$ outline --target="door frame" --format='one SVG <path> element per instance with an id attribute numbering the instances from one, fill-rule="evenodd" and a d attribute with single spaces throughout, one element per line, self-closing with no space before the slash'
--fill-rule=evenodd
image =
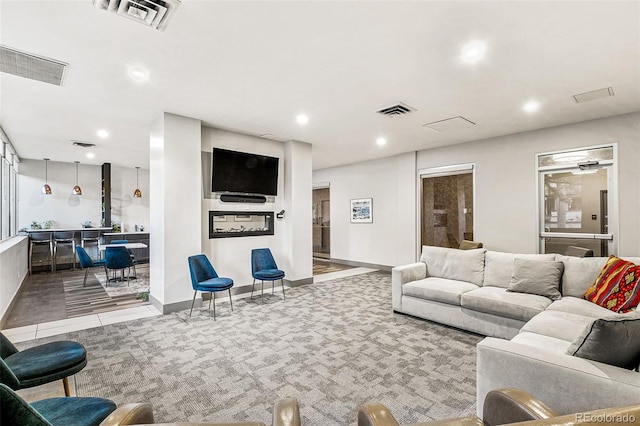
<path id="1" fill-rule="evenodd" d="M 444 166 L 425 168 L 417 170 L 416 198 L 418 202 L 416 206 L 416 236 L 416 254 L 415 261 L 419 260 L 422 250 L 422 226 L 423 186 L 423 179 L 428 178 L 445 176 L 449 176 L 468 173 L 472 173 L 472 189 L 473 197 L 472 218 L 474 225 L 474 233 L 475 235 L 476 215 L 476 177 L 475 173 L 476 169 L 475 163 L 463 163 Z"/>
<path id="2" fill-rule="evenodd" d="M 608 241 L 608 254 L 617 254 L 619 246 L 619 218 L 618 175 L 618 142 L 609 143 L 559 150 L 541 152 L 535 155 L 535 165 L 536 177 L 535 181 L 536 189 L 537 235 L 537 253 L 545 253 L 544 239 L 550 237 L 551 233 L 547 233 L 544 228 L 544 216 L 543 212 L 544 204 L 544 179 L 540 179 L 542 175 L 551 171 L 569 171 L 579 169 L 578 162 L 551 166 L 539 166 L 539 158 L 542 156 L 606 148 L 612 148 L 613 158 L 609 160 L 599 160 L 600 165 L 609 169 L 607 178 L 608 210 L 608 234 L 554 233 L 552 237 L 563 238 L 574 238 L 578 239 L 591 238 L 599 240 Z"/>

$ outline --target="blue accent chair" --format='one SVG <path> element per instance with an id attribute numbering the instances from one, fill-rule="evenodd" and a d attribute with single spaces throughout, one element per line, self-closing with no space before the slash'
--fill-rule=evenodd
<path id="1" fill-rule="evenodd" d="M 109 419 L 105 424 L 116 425 L 123 424 L 150 424 L 154 422 L 152 407 L 148 404 L 130 403 L 117 407 L 113 401 L 107 399 L 94 397 L 58 397 L 41 400 L 28 403 L 6 385 L 0 384 L 0 425 L 63 426 L 71 425 L 78 426 L 99 426 L 108 418 Z"/>
<path id="2" fill-rule="evenodd" d="M 134 278 L 138 277 L 137 276 L 137 273 L 135 265 L 136 264 L 135 257 L 133 254 L 132 250 L 128 249 L 127 250 L 133 263 L 134 274 Z M 108 243 L 110 244 L 127 244 L 130 242 L 127 240 L 113 240 Z"/>
<path id="3" fill-rule="evenodd" d="M 82 344 L 72 341 L 59 341 L 47 343 L 20 351 L 0 332 L 0 382 L 15 390 L 37 386 L 59 380 L 63 380 L 65 395 L 70 396 L 68 377 L 82 370 L 87 365 L 86 350 Z"/>
<path id="4" fill-rule="evenodd" d="M 279 269 L 269 248 L 260 248 L 258 249 L 253 249 L 251 253 L 252 272 L 253 282 L 251 295 L 250 299 L 252 299 L 256 279 L 257 280 L 261 280 L 262 284 L 261 295 L 261 300 L 263 300 L 264 281 L 272 281 L 272 295 L 274 291 L 274 283 L 277 279 L 281 280 L 283 295 L 283 299 L 286 299 L 285 295 L 283 279 L 285 276 L 285 272 Z"/>
<path id="5" fill-rule="evenodd" d="M 192 312 L 196 296 L 198 291 L 211 293 L 210 305 L 213 298 L 214 322 L 216 318 L 215 305 L 215 293 L 220 291 L 229 290 L 229 295 L 232 312 L 233 308 L 230 289 L 233 287 L 234 283 L 232 279 L 223 277 L 219 277 L 206 255 L 202 254 L 192 256 L 188 257 L 188 262 L 191 280 L 194 291 L 194 296 L 191 309 L 189 316 L 191 317 Z"/>
<path id="6" fill-rule="evenodd" d="M 86 270 L 83 283 L 83 288 L 86 284 L 87 278 L 90 268 L 101 266 L 104 268 L 105 274 L 108 277 L 106 266 L 106 260 L 104 259 L 92 260 L 91 258 L 85 250 L 81 245 L 76 245 L 76 253 L 78 257 L 79 264 L 81 268 Z"/>
<path id="7" fill-rule="evenodd" d="M 129 269 L 133 266 L 133 262 L 129 253 L 126 247 L 122 246 L 123 247 L 107 247 L 105 250 L 105 263 L 107 270 L 121 270 L 121 276 L 124 281 L 124 269 Z M 116 279 L 115 276 L 115 271 L 114 274 L 114 279 Z"/>

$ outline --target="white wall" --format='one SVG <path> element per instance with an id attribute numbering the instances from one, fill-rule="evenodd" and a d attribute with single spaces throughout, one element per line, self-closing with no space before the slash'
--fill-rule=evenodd
<path id="1" fill-rule="evenodd" d="M 200 218 L 201 214 L 201 173 L 200 160 L 201 124 L 199 120 L 165 113 L 152 124 L 150 134 L 150 170 L 153 183 L 150 196 L 151 204 L 154 214 L 151 218 L 150 229 L 150 301 L 164 313 L 187 308 L 190 304 L 193 294 L 187 261 L 188 256 L 199 253 L 202 230 Z"/>
<path id="2" fill-rule="evenodd" d="M 475 163 L 475 238 L 491 250 L 512 252 L 533 253 L 538 251 L 536 203 L 537 198 L 535 157 L 537 153 L 611 143 L 618 143 L 619 199 L 619 256 L 636 256 L 640 255 L 640 189 L 638 171 L 640 160 L 640 112 L 574 124 L 493 138 L 417 152 L 415 164 L 402 156 L 314 171 L 313 183 L 329 182 L 331 186 L 331 258 L 387 265 L 396 265 L 415 261 L 418 231 L 415 216 L 417 209 L 417 170 L 450 165 Z M 373 197 L 373 225 L 348 224 L 348 199 Z"/>
<path id="3" fill-rule="evenodd" d="M 136 188 L 136 168 L 126 168 L 111 164 L 111 173 L 112 195 L 111 199 L 112 205 L 112 223 L 124 223 L 125 231 L 130 232 L 135 230 L 135 225 L 143 225 L 148 229 L 150 209 L 149 174 L 149 170 L 140 168 L 139 171 L 139 188 L 142 193 L 142 198 L 134 198 L 133 194 Z"/>
<path id="4" fill-rule="evenodd" d="M 42 186 L 45 182 L 45 162 L 41 160 L 35 160 L 23 159 L 20 164 L 19 175 L 18 206 L 19 228 L 30 228 L 31 222 L 36 221 L 40 223 L 49 220 L 54 220 L 54 228 L 81 228 L 81 223 L 88 220 L 99 226 L 101 219 L 101 200 L 102 190 L 100 166 L 79 164 L 78 183 L 82 190 L 82 196 L 72 195 L 72 190 L 75 184 L 75 163 L 48 161 L 48 182 L 52 190 L 52 194 L 46 196 L 41 193 Z"/>
<path id="5" fill-rule="evenodd" d="M 45 180 L 45 161 L 25 159 L 20 162 L 19 174 L 18 205 L 19 228 L 29 228 L 34 220 L 40 223 L 53 219 L 55 228 L 80 228 L 82 222 L 89 220 L 97 227 L 101 223 L 102 184 L 101 166 L 79 164 L 78 182 L 83 192 L 82 196 L 75 196 L 71 194 L 75 181 L 75 163 L 69 163 L 48 161 L 48 182 L 52 189 L 52 195 L 45 196 L 40 192 Z M 143 198 L 133 198 L 136 182 L 135 169 L 111 165 L 112 191 L 112 222 L 124 222 L 126 230 L 133 230 L 135 224 L 149 224 L 149 171 L 141 168 L 139 180 Z"/>
<path id="6" fill-rule="evenodd" d="M 28 266 L 27 262 L 28 256 L 28 237 L 22 236 L 16 236 L 0 242 L 0 319 L 6 320 L 5 316 L 10 305 L 17 293 L 28 272 Z"/>
<path id="7" fill-rule="evenodd" d="M 619 255 L 637 256 L 640 252 L 640 214 L 640 196 L 638 170 L 640 162 L 640 112 L 619 116 L 505 136 L 418 152 L 417 159 L 417 169 L 464 163 L 475 163 L 475 208 L 474 239 L 482 241 L 487 248 L 500 251 L 531 253 L 538 251 L 537 222 L 536 153 L 618 142 L 619 186 L 620 210 L 619 223 Z"/>
<path id="8" fill-rule="evenodd" d="M 393 266 L 415 261 L 416 233 L 416 178 L 415 153 L 407 153 L 393 157 L 332 168 L 314 171 L 313 176 L 314 184 L 325 182 L 330 184 L 331 249 L 330 258 L 388 266 Z M 373 198 L 373 223 L 350 223 L 350 199 Z"/>
<path id="9" fill-rule="evenodd" d="M 233 132 L 207 127 L 202 127 L 202 151 L 209 154 L 214 147 L 280 158 L 279 165 L 278 196 L 269 198 L 266 204 L 224 203 L 210 197 L 210 182 L 204 180 L 202 207 L 202 251 L 208 256 L 219 275 L 233 278 L 235 287 L 252 285 L 251 266 L 251 249 L 256 248 L 267 247 L 271 250 L 278 265 L 286 274 L 286 279 L 293 280 L 306 279 L 312 276 L 311 252 L 312 248 L 311 237 L 311 150 L 308 144 L 288 142 L 293 148 L 286 150 L 284 143 Z M 274 222 L 274 235 L 212 239 L 208 238 L 209 222 L 209 211 L 269 211 L 278 212 L 286 209 L 285 218 Z M 303 243 L 308 240 L 308 247 L 299 247 L 287 236 L 298 235 Z M 296 223 L 300 215 L 309 219 L 307 223 Z M 294 250 L 297 256 L 306 256 L 305 261 L 294 260 Z M 291 205 L 287 200 L 292 198 L 301 201 Z M 295 182 L 291 180 L 297 175 L 303 179 Z M 305 178 L 301 168 L 309 171 Z M 305 193 L 308 198 L 308 204 L 304 202 Z M 291 168 L 287 168 L 288 162 L 292 162 Z M 202 167 L 212 167 L 209 163 Z"/>

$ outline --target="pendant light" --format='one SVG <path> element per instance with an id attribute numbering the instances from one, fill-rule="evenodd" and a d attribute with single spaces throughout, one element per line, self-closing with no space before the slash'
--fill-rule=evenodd
<path id="1" fill-rule="evenodd" d="M 43 195 L 52 195 L 52 191 L 50 186 L 48 184 L 48 164 L 49 158 L 44 158 L 45 164 L 45 183 L 42 187 L 41 191 Z"/>
<path id="2" fill-rule="evenodd" d="M 138 179 L 139 169 L 141 167 L 135 167 L 136 169 L 136 188 L 133 195 L 136 198 L 141 198 L 142 196 L 141 190 L 139 188 L 139 183 Z"/>
<path id="3" fill-rule="evenodd" d="M 82 190 L 78 184 L 78 171 L 79 161 L 74 161 L 74 162 L 76 166 L 75 181 L 75 186 L 74 186 L 72 194 L 74 195 L 78 195 L 78 196 L 82 195 Z"/>

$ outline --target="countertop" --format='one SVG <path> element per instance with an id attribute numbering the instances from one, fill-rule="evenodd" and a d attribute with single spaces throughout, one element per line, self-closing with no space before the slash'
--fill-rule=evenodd
<path id="1" fill-rule="evenodd" d="M 109 227 L 104 227 L 100 228 L 61 228 L 39 229 L 28 229 L 25 231 L 29 233 L 40 232 L 54 232 L 77 231 L 109 231 L 113 228 Z"/>
<path id="2" fill-rule="evenodd" d="M 103 233 L 103 235 L 108 236 L 129 235 L 148 235 L 149 233 L 150 232 L 140 231 L 134 231 L 130 232 L 107 232 Z M 107 228 L 110 229 L 112 228 Z"/>

